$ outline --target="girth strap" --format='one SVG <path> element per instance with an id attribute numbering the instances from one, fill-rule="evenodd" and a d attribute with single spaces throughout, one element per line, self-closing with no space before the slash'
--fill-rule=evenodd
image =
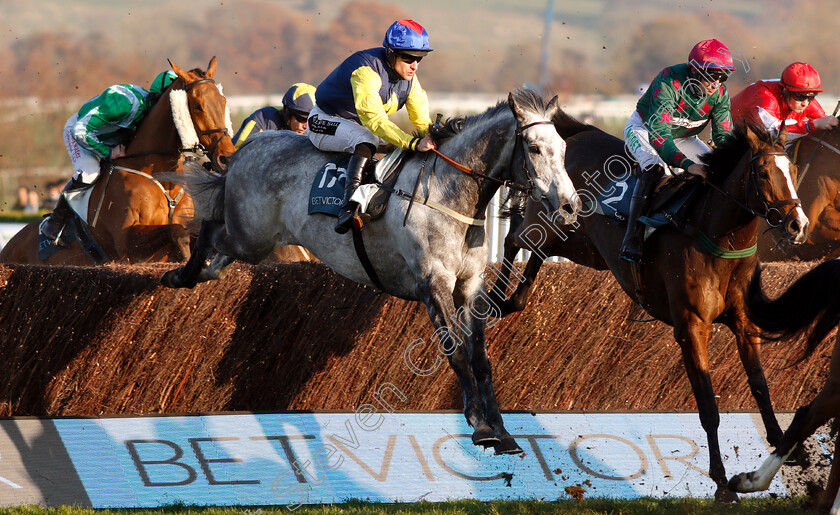
<path id="1" fill-rule="evenodd" d="M 371 262 L 370 261 L 365 248 L 363 240 L 362 231 L 353 227 L 352 231 L 354 247 L 361 263 L 365 271 L 376 287 L 385 292 L 385 290 Z"/>

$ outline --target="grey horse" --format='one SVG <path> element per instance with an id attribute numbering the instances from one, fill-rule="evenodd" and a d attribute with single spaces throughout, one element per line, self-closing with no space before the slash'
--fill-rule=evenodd
<path id="1" fill-rule="evenodd" d="M 414 192 L 415 202 L 394 194 L 383 217 L 365 225 L 362 235 L 372 266 L 383 290 L 393 296 L 425 303 L 433 323 L 439 351 L 446 355 L 461 387 L 467 422 L 474 428 L 472 443 L 495 448 L 496 453 L 519 453 L 521 449 L 505 429 L 492 385 L 491 368 L 485 345 L 485 322 L 492 310 L 483 283 L 488 244 L 483 221 L 490 200 L 502 184 L 527 192 L 531 197 L 542 201 L 552 215 L 573 223 L 581 206 L 564 166 L 565 145 L 550 120 L 559 107 L 555 96 L 548 104 L 532 90 L 517 89 L 504 101 L 481 114 L 451 119 L 431 131 L 441 153 L 472 170 L 465 172 L 430 152 L 409 154 L 394 188 L 403 192 Z M 351 233 L 340 235 L 333 231 L 334 219 L 320 214 L 308 215 L 308 192 L 318 171 L 338 154 L 323 153 L 312 146 L 307 138 L 287 131 L 263 132 L 234 154 L 225 177 L 214 176 L 198 166 L 181 173 L 181 180 L 194 200 L 202 227 L 188 264 L 164 274 L 161 280 L 168 287 L 193 287 L 197 282 L 212 279 L 235 259 L 255 264 L 263 260 L 277 245 L 303 245 L 323 263 L 341 275 L 364 285 L 375 285 L 355 252 Z"/>

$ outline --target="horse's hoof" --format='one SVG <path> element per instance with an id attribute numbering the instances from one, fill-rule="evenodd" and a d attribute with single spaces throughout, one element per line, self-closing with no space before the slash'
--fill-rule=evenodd
<path id="1" fill-rule="evenodd" d="M 740 502 L 738 495 L 733 491 L 726 488 L 719 488 L 715 493 L 715 502 L 723 504 L 734 504 Z"/>
<path id="2" fill-rule="evenodd" d="M 519 454 L 523 452 L 520 446 L 518 445 L 513 437 L 509 435 L 504 435 L 500 437 L 500 443 L 494 446 L 495 453 L 496 455 L 511 454 Z"/>
<path id="3" fill-rule="evenodd" d="M 752 482 L 752 472 L 746 473 L 741 473 L 731 477 L 727 484 L 728 489 L 734 492 L 747 493 L 751 491 L 747 485 Z"/>
<path id="4" fill-rule="evenodd" d="M 491 428 L 485 424 L 476 428 L 472 436 L 472 441 L 474 445 L 482 445 L 484 448 L 493 447 L 500 444 L 500 441 Z"/>
<path id="5" fill-rule="evenodd" d="M 182 281 L 180 277 L 180 273 L 181 269 L 179 268 L 168 271 L 162 275 L 161 280 L 161 285 L 171 288 L 193 288 L 196 283 L 188 284 Z"/>
<path id="6" fill-rule="evenodd" d="M 178 278 L 179 269 L 175 269 L 168 271 L 162 275 L 160 281 L 162 285 L 171 288 L 179 288 L 180 286 Z"/>

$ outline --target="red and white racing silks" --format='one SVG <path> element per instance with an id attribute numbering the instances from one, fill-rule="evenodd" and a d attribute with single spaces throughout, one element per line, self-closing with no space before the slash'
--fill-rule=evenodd
<path id="1" fill-rule="evenodd" d="M 774 134 L 778 133 L 783 120 L 787 128 L 789 141 L 807 134 L 813 129 L 813 120 L 826 116 L 825 111 L 816 99 L 812 100 L 805 110 L 801 113 L 797 113 L 791 110 L 782 95 L 783 87 L 779 79 L 759 81 L 747 87 L 731 99 L 731 113 L 734 121 L 749 121 L 763 126 Z"/>

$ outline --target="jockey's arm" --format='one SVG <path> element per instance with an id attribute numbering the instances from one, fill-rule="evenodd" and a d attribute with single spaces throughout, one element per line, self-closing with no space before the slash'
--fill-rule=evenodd
<path id="1" fill-rule="evenodd" d="M 828 130 L 837 127 L 840 122 L 837 117 L 830 115 L 824 117 L 813 120 L 812 123 L 815 129 L 824 130 Z"/>
<path id="2" fill-rule="evenodd" d="M 405 106 L 407 110 L 410 122 L 421 135 L 427 134 L 432 123 L 429 112 L 428 96 L 421 86 L 417 77 L 415 75 L 412 80 L 412 85 Z"/>
<path id="3" fill-rule="evenodd" d="M 713 107 L 709 115 L 711 123 L 711 132 L 712 140 L 716 145 L 721 144 L 732 131 L 731 101 L 729 96 L 725 90 L 725 86 L 721 86 L 721 98 L 717 104 Z"/>
<path id="4" fill-rule="evenodd" d="M 673 85 L 666 80 L 661 80 L 656 84 L 650 86 L 658 88 L 658 93 L 652 100 L 649 119 L 644 120 L 649 132 L 649 141 L 659 156 L 667 165 L 687 170 L 693 162 L 678 149 L 674 141 L 670 123 L 673 117 L 678 111 L 677 95 Z"/>

